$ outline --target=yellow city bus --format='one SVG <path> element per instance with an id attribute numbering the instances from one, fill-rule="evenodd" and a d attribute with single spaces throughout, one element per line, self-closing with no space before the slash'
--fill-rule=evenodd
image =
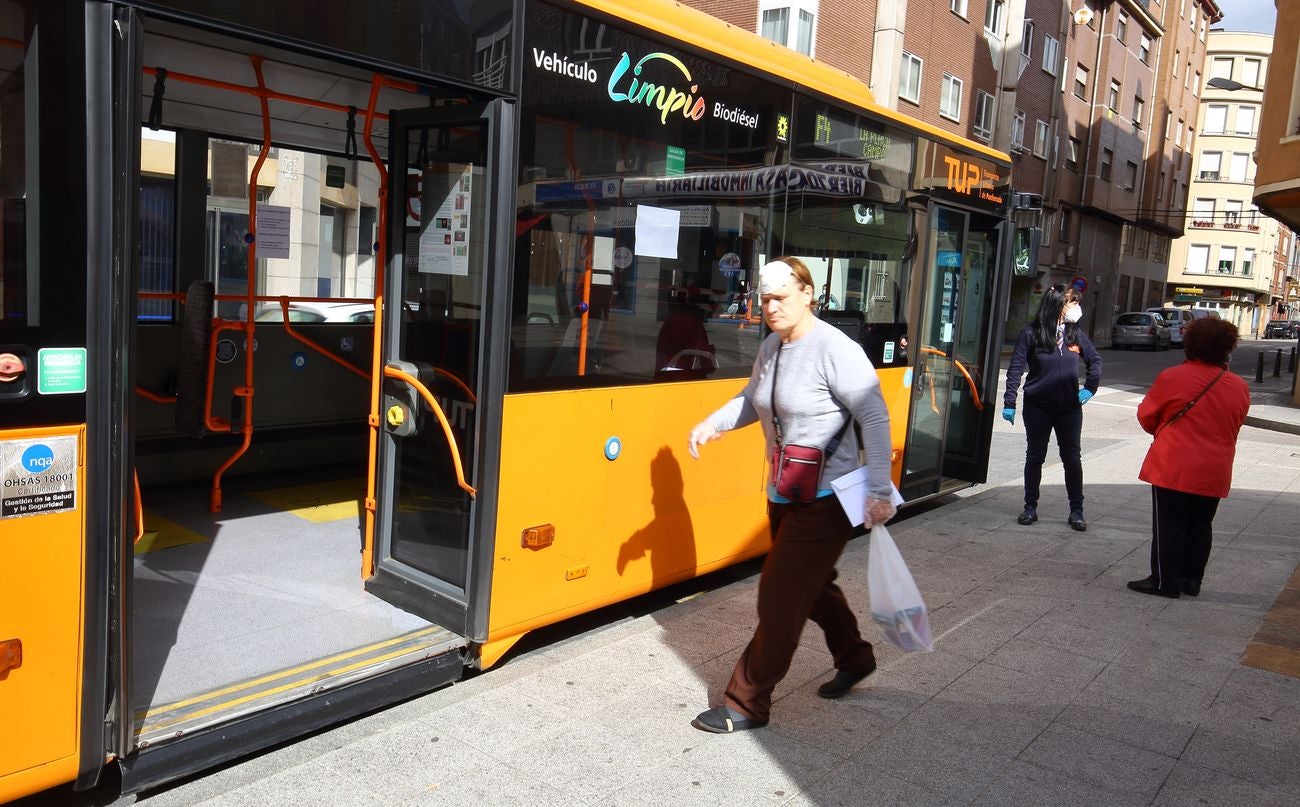
<path id="1" fill-rule="evenodd" d="M 492 667 L 526 632 L 763 554 L 767 546 L 760 433 L 739 432 L 694 462 L 684 452 L 689 427 L 741 388 L 765 331 L 756 313 L 755 271 L 773 255 L 798 254 L 815 272 L 822 316 L 860 342 L 879 371 L 893 420 L 893 478 L 910 503 L 984 481 L 1013 242 L 1005 155 L 884 108 L 852 77 L 668 0 L 282 1 L 182 0 L 0 0 L 0 617 L 0 802 L 57 785 L 91 788 L 111 766 L 132 793 L 457 680 L 467 669 Z"/>

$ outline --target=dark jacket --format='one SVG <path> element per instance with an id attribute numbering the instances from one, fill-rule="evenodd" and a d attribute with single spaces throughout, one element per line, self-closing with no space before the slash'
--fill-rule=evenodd
<path id="1" fill-rule="evenodd" d="M 1008 369 L 1004 408 L 1015 408 L 1022 374 L 1028 369 L 1024 390 L 1026 402 L 1041 406 L 1057 408 L 1080 405 L 1078 399 L 1079 384 L 1078 379 L 1080 358 L 1087 366 L 1085 387 L 1094 394 L 1098 388 L 1102 367 L 1101 357 L 1085 333 L 1075 323 L 1066 323 L 1064 339 L 1065 347 L 1059 351 L 1054 345 L 1050 351 L 1034 350 L 1034 330 L 1032 325 L 1026 325 L 1018 335 Z"/>

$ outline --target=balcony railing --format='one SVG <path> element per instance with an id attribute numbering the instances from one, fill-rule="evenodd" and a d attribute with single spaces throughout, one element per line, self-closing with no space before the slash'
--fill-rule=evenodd
<path id="1" fill-rule="evenodd" d="M 1251 232 L 1258 232 L 1260 228 L 1259 224 L 1234 222 L 1217 222 L 1213 220 L 1192 220 L 1189 225 L 1194 228 L 1200 228 L 1204 229 L 1213 228 L 1220 228 L 1234 230 L 1243 230 Z"/>

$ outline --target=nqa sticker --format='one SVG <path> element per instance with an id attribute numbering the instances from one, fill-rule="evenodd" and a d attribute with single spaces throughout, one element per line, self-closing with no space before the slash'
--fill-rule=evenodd
<path id="1" fill-rule="evenodd" d="M 18 440 L 0 441 L 0 519 L 17 518 L 69 511 L 75 509 L 77 477 L 77 438 L 73 436 L 62 436 L 38 440 Z"/>

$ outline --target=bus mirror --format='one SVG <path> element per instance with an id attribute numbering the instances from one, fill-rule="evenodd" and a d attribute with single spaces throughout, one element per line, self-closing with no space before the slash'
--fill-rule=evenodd
<path id="1" fill-rule="evenodd" d="M 1015 239 L 1013 247 L 1014 267 L 1014 276 L 1025 277 L 1031 277 L 1035 275 L 1039 249 L 1042 239 L 1042 230 L 1038 228 L 1018 228 L 1015 232 Z"/>

